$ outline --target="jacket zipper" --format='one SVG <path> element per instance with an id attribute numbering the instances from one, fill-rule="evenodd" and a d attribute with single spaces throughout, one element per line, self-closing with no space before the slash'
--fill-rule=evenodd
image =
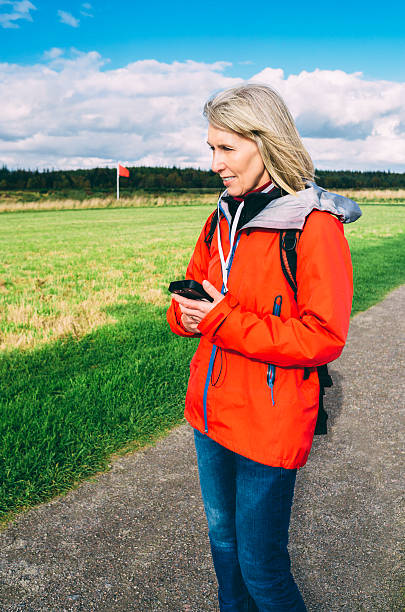
<path id="1" fill-rule="evenodd" d="M 214 366 L 216 355 L 218 348 L 215 344 L 213 346 L 211 354 L 204 388 L 203 399 L 204 425 L 204 433 L 207 434 L 208 430 L 207 400 L 208 391 L 210 383 L 212 372 Z M 238 237 L 233 247 L 231 257 L 229 262 L 228 271 L 228 277 L 230 272 L 232 265 L 236 249 L 238 245 L 240 238 L 240 230 Z M 221 291 L 221 293 L 224 293 L 225 287 L 223 284 Z"/>
<path id="2" fill-rule="evenodd" d="M 270 389 L 273 407 L 275 403 L 274 398 L 274 388 L 276 369 L 274 364 L 268 364 L 267 371 L 267 383 Z M 282 297 L 281 295 L 277 295 L 274 301 L 273 308 L 273 312 L 272 314 L 276 316 L 280 316 L 281 311 Z"/>

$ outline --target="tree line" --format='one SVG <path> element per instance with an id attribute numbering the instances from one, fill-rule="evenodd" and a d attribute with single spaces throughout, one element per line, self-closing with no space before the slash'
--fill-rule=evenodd
<path id="1" fill-rule="evenodd" d="M 50 192 L 76 191 L 91 195 L 95 193 L 110 193 L 114 191 L 116 179 L 116 169 L 104 167 L 90 169 L 68 170 L 10 170 L 4 165 L 0 170 L 0 191 L 27 191 Z M 140 167 L 129 167 L 130 177 L 120 179 L 121 193 L 132 193 L 138 190 L 151 191 L 158 191 L 198 189 L 220 189 L 222 185 L 220 178 L 214 172 L 194 168 L 160 167 Z M 394 189 L 405 188 L 405 173 L 398 173 L 387 171 L 344 171 L 316 170 L 316 182 L 321 186 L 327 189 Z"/>

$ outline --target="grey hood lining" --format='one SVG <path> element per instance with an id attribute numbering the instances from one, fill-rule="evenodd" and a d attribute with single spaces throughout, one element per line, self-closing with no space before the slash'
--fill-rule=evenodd
<path id="1" fill-rule="evenodd" d="M 298 192 L 294 195 L 288 194 L 272 201 L 260 212 L 240 229 L 254 228 L 277 229 L 303 229 L 307 216 L 314 210 L 324 211 L 334 215 L 343 223 L 350 223 L 356 221 L 362 213 L 357 203 L 350 199 L 338 194 L 331 193 L 311 182 L 307 188 Z M 220 208 L 230 223 L 230 216 L 228 206 L 226 202 L 221 201 Z M 221 195 L 228 195 L 226 191 Z"/>

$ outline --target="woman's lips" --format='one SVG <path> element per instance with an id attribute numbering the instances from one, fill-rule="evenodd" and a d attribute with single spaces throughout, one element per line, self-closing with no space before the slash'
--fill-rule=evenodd
<path id="1" fill-rule="evenodd" d="M 232 176 L 230 177 L 221 177 L 222 179 L 224 184 L 228 184 L 237 177 Z"/>

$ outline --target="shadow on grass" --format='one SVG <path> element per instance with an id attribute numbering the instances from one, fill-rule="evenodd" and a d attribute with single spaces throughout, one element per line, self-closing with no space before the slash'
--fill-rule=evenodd
<path id="1" fill-rule="evenodd" d="M 71 487 L 75 482 L 105 467 L 108 456 L 135 439 L 140 446 L 152 441 L 182 419 L 185 392 L 188 376 L 187 364 L 196 346 L 196 340 L 187 341 L 172 334 L 166 322 L 164 309 L 151 306 L 134 299 L 126 305 L 110 308 L 109 312 L 119 320 L 117 324 L 104 327 L 79 340 L 71 338 L 28 352 L 13 351 L 0 357 L 1 393 L 0 444 L 0 515 L 44 500 Z"/>

